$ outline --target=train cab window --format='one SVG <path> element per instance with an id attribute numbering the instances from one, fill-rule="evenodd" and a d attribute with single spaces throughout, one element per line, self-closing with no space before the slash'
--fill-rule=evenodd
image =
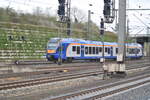
<path id="1" fill-rule="evenodd" d="M 88 47 L 85 47 L 85 54 L 88 54 Z"/>
<path id="2" fill-rule="evenodd" d="M 137 49 L 134 49 L 134 53 L 137 54 Z"/>
<path id="3" fill-rule="evenodd" d="M 95 54 L 95 47 L 93 47 L 93 54 Z"/>
<path id="4" fill-rule="evenodd" d="M 99 50 L 97 46 L 96 48 L 96 54 L 100 53 L 99 52 Z"/>
<path id="5" fill-rule="evenodd" d="M 140 49 L 138 49 L 138 53 L 140 53 Z"/>
<path id="6" fill-rule="evenodd" d="M 136 48 L 135 50 L 135 54 L 139 54 L 140 50 L 141 49 Z"/>
<path id="7" fill-rule="evenodd" d="M 77 46 L 77 54 L 80 54 L 80 46 Z"/>
<path id="8" fill-rule="evenodd" d="M 118 54 L 118 48 L 116 48 L 116 54 Z"/>
<path id="9" fill-rule="evenodd" d="M 102 52 L 102 47 L 99 47 L 99 52 Z"/>
<path id="10" fill-rule="evenodd" d="M 105 48 L 105 52 L 108 52 L 108 48 Z"/>
<path id="11" fill-rule="evenodd" d="M 135 54 L 135 49 L 131 49 L 133 48 L 129 49 L 129 54 Z"/>
<path id="12" fill-rule="evenodd" d="M 76 50 L 76 46 L 73 46 L 72 49 L 73 52 L 77 51 Z"/>
<path id="13" fill-rule="evenodd" d="M 138 53 L 140 53 L 140 49 L 138 49 Z"/>
<path id="14" fill-rule="evenodd" d="M 110 54 L 110 48 L 108 48 L 108 54 Z"/>
<path id="15" fill-rule="evenodd" d="M 89 54 L 92 54 L 92 47 L 89 47 Z"/>

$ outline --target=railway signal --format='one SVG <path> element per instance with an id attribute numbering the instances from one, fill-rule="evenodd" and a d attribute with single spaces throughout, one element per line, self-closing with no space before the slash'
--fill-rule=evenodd
<path id="1" fill-rule="evenodd" d="M 111 0 L 104 0 L 104 8 L 103 12 L 104 16 L 110 16 L 111 10 L 110 12 L 111 8 Z"/>
<path id="2" fill-rule="evenodd" d="M 60 4 L 65 3 L 65 0 L 58 0 L 58 1 Z"/>
<path id="3" fill-rule="evenodd" d="M 100 27 L 100 35 L 104 35 L 104 22 L 103 18 L 101 18 Z"/>
<path id="4" fill-rule="evenodd" d="M 70 16 L 71 4 L 71 0 L 58 0 L 59 4 L 57 13 L 59 16 L 59 22 L 66 24 L 65 23 L 67 24 L 67 35 L 70 36 L 71 34 L 71 23 Z"/>
<path id="5" fill-rule="evenodd" d="M 104 8 L 103 12 L 104 16 L 104 22 L 107 23 L 112 23 L 114 21 L 115 13 L 115 0 L 104 0 Z"/>
<path id="6" fill-rule="evenodd" d="M 65 16 L 65 0 L 57 0 L 59 1 L 58 12 L 57 12 L 59 16 Z"/>

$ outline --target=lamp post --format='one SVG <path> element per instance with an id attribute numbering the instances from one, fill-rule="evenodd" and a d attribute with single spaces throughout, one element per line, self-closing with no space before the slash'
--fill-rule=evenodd
<path id="1" fill-rule="evenodd" d="M 87 30 L 86 39 L 89 39 L 91 30 L 90 31 L 91 18 L 91 14 L 93 14 L 95 13 L 90 10 L 88 10 L 88 23 Z M 89 6 L 92 6 L 92 4 L 89 4 Z"/>

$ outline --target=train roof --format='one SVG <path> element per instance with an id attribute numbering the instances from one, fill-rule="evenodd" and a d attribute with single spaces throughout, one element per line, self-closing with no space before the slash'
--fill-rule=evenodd
<path id="1" fill-rule="evenodd" d="M 62 39 L 58 38 L 51 38 L 52 41 L 60 41 L 60 40 L 64 43 L 76 43 L 89 44 L 93 44 L 102 45 L 103 44 L 102 41 L 96 41 L 88 40 L 73 38 L 60 38 Z M 137 43 L 126 43 L 126 45 L 130 46 L 134 46 L 141 47 L 143 46 Z M 104 42 L 105 45 L 116 45 L 119 43 L 113 42 Z"/>

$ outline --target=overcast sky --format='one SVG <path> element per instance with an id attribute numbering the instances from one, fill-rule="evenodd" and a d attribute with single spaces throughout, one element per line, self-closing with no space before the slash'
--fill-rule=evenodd
<path id="1" fill-rule="evenodd" d="M 52 14 L 56 15 L 58 7 L 58 0 L 0 0 L 1 3 L 0 4 L 1 7 L 8 7 L 8 6 L 13 8 L 17 10 L 22 10 L 24 12 L 31 12 L 37 7 L 39 7 L 43 9 L 49 8 L 52 13 Z M 98 26 L 99 24 L 100 16 L 103 16 L 103 0 L 71 0 L 71 7 L 76 7 L 82 10 L 86 15 L 87 17 L 87 13 L 89 9 L 94 12 L 94 13 L 91 18 L 93 22 L 95 22 Z M 130 24 L 133 24 L 129 27 L 135 27 L 136 29 L 136 25 L 138 28 L 138 26 L 145 27 L 144 22 L 147 26 L 148 25 L 150 24 L 150 11 L 130 11 L 132 12 L 128 12 L 128 16 L 130 20 Z M 130 8 L 150 8 L 149 6 L 150 4 L 150 0 L 127 0 L 127 7 Z M 89 7 L 89 3 L 90 4 L 94 5 L 91 7 Z M 116 0 L 116 5 L 118 5 L 118 0 Z M 141 20 L 141 21 L 139 20 L 140 18 Z M 112 27 L 112 25 L 109 26 Z M 143 24 L 142 22 L 143 20 Z"/>

